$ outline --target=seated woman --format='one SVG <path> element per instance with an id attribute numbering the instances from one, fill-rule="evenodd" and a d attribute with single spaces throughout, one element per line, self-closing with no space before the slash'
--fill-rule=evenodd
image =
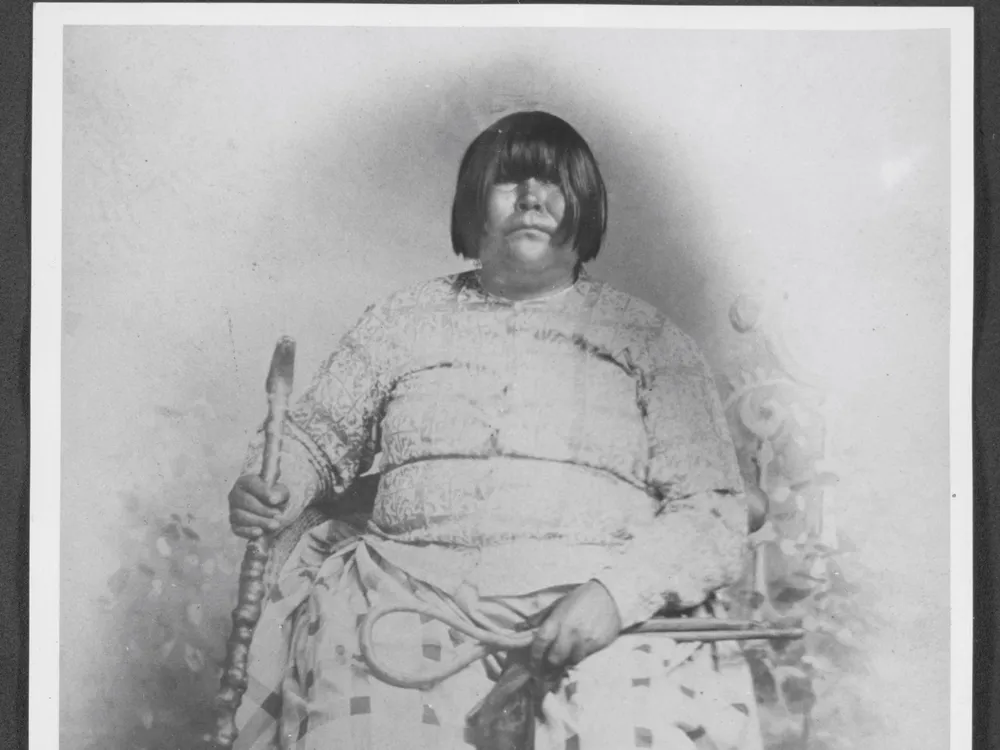
<path id="1" fill-rule="evenodd" d="M 712 377 L 695 344 L 653 307 L 588 276 L 582 266 L 598 254 L 606 228 L 606 193 L 596 160 L 580 135 L 562 119 L 539 111 L 507 115 L 474 139 L 460 166 L 450 229 L 455 253 L 478 262 L 479 269 L 417 284 L 369 307 L 290 412 L 281 461 L 281 483 L 269 491 L 258 477 L 261 439 L 254 444 L 245 471 L 229 495 L 234 532 L 250 538 L 288 525 L 308 503 L 336 503 L 379 454 L 381 479 L 368 524 L 345 542 L 330 523 L 308 534 L 267 606 L 251 651 L 251 683 L 238 717 L 241 748 L 441 749 L 470 747 L 466 716 L 494 686 L 496 664 L 485 658 L 431 687 L 408 689 L 379 680 L 359 650 L 358 625 L 374 605 L 420 601 L 489 630 L 511 631 L 541 624 L 524 658 L 539 669 L 562 669 L 542 703 L 532 743 L 538 750 L 630 748 L 759 748 L 750 678 L 737 656 L 716 645 L 679 644 L 667 637 L 626 632 L 660 610 L 695 611 L 740 574 L 748 530 L 741 478 Z M 396 613 L 378 623 L 374 641 L 383 662 L 410 672 L 449 660 L 468 638 L 437 619 Z"/>

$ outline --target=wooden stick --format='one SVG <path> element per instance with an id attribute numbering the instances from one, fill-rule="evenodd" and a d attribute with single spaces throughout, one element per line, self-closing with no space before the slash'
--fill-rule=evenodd
<path id="1" fill-rule="evenodd" d="M 750 620 L 729 620 L 714 618 L 684 617 L 673 618 L 665 617 L 658 617 L 640 623 L 627 632 L 638 632 L 649 633 L 653 632 L 674 633 L 692 631 L 709 631 L 730 630 L 735 631 L 761 629 L 775 630 L 775 628 L 767 623 Z"/>
<path id="2" fill-rule="evenodd" d="M 793 640 L 802 638 L 806 632 L 802 629 L 790 628 L 773 628 L 756 627 L 744 630 L 733 630 L 729 629 L 713 630 L 678 631 L 669 634 L 671 639 L 677 642 L 689 642 L 693 641 L 712 642 L 731 640 L 735 641 L 756 640 Z M 662 630 L 648 630 L 640 628 L 637 632 L 670 632 Z"/>
<path id="3" fill-rule="evenodd" d="M 216 731 L 211 746 L 225 750 L 232 748 L 238 733 L 235 723 L 235 717 L 248 683 L 247 670 L 250 645 L 262 608 L 262 601 L 265 595 L 264 574 L 272 542 L 272 535 L 265 534 L 248 542 L 240 574 L 238 603 L 232 614 L 233 627 L 227 645 L 227 657 L 216 702 L 218 711 Z M 275 348 L 266 383 L 269 409 L 264 426 L 265 438 L 261 474 L 262 480 L 271 488 L 279 477 L 283 425 L 292 388 L 295 350 L 295 342 L 287 337 L 282 337 Z"/>

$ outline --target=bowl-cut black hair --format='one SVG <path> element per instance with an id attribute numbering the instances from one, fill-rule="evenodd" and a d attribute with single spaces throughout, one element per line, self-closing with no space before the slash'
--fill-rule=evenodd
<path id="1" fill-rule="evenodd" d="M 485 227 L 487 194 L 493 185 L 510 182 L 518 183 L 530 178 L 546 181 L 559 186 L 565 197 L 566 210 L 556 238 L 563 242 L 572 238 L 581 263 L 592 260 L 598 254 L 606 231 L 607 213 L 606 188 L 595 158 L 582 136 L 564 120 L 546 112 L 528 111 L 507 115 L 483 131 L 469 146 L 460 165 L 452 211 L 451 234 L 453 249 L 457 255 L 472 259 L 478 257 L 478 246 Z"/>

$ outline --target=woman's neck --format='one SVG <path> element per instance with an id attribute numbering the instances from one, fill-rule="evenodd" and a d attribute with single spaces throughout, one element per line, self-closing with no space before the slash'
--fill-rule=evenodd
<path id="1" fill-rule="evenodd" d="M 512 275 L 492 273 L 481 267 L 479 271 L 479 282 L 483 290 L 492 296 L 499 297 L 513 301 L 521 301 L 541 298 L 557 294 L 573 286 L 578 278 L 578 271 L 574 268 L 568 273 L 563 269 L 552 269 L 559 273 L 543 274 L 533 274 L 529 276 Z"/>

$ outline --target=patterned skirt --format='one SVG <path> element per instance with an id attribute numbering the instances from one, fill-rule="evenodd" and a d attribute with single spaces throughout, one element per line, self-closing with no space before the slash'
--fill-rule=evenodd
<path id="1" fill-rule="evenodd" d="M 458 605 L 443 593 L 388 563 L 362 537 L 329 549 L 321 533 L 307 535 L 296 559 L 273 590 L 255 636 L 250 659 L 250 683 L 237 717 L 240 734 L 236 748 L 246 750 L 470 750 L 466 716 L 493 687 L 496 674 L 485 659 L 427 689 L 401 689 L 373 677 L 359 651 L 359 621 L 371 607 L 386 603 L 421 601 L 459 613 Z M 760 750 L 761 744 L 751 678 L 737 643 L 703 644 L 677 643 L 664 634 L 627 634 L 570 669 L 556 689 L 545 697 L 535 731 L 535 750 L 615 750 L 635 747 L 669 750 Z M 382 660 L 399 670 L 413 672 L 450 660 L 469 646 L 466 638 L 438 620 L 398 612 L 378 622 L 373 642 Z M 473 602 L 477 618 L 510 630 L 548 607 L 569 590 L 565 586 L 515 597 L 483 598 Z"/>

